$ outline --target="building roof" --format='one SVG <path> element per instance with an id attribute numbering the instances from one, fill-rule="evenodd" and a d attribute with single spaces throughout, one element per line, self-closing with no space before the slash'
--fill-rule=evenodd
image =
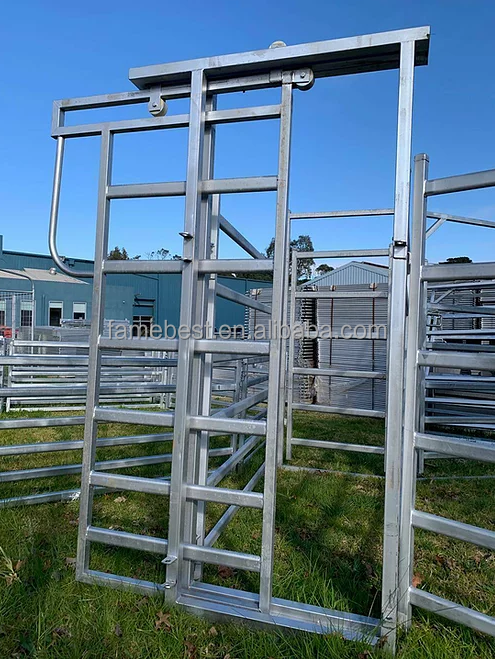
<path id="1" fill-rule="evenodd" d="M 352 261 L 329 272 L 314 278 L 307 283 L 311 285 L 329 286 L 334 285 L 344 285 L 388 282 L 388 267 L 383 265 L 364 262 Z"/>
<path id="2" fill-rule="evenodd" d="M 33 281 L 46 281 L 59 283 L 80 284 L 86 284 L 88 283 L 57 271 L 53 268 L 49 270 L 45 270 L 32 268 L 26 268 L 19 270 L 9 268 L 8 271 L 0 270 L 0 278 L 22 280 L 26 281 L 27 278 Z"/>

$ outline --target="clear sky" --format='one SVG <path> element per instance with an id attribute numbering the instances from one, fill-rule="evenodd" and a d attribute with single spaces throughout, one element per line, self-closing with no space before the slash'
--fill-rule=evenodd
<path id="1" fill-rule="evenodd" d="M 0 27 L 0 56 L 2 64 L 0 159 L 0 209 L 5 249 L 46 253 L 55 143 L 49 135 L 53 99 L 132 90 L 127 74 L 130 67 L 264 48 L 277 39 L 293 44 L 424 25 L 431 25 L 430 65 L 416 69 L 413 153 L 426 152 L 430 157 L 430 177 L 495 168 L 495 40 L 495 3 L 491 0 L 332 0 L 249 0 L 225 0 L 152 3 L 107 0 L 62 2 L 27 0 L 3 3 Z M 295 91 L 290 207 L 295 212 L 393 206 L 397 85 L 397 71 L 317 81 L 311 92 Z M 85 138 L 68 144 L 62 193 L 59 242 L 61 254 L 93 258 L 98 138 Z M 131 255 L 146 253 L 162 247 L 180 253 L 183 204 L 181 199 L 117 201 L 112 211 L 111 243 L 125 246 Z M 113 183 L 184 180 L 187 132 L 183 129 L 116 137 Z M 258 122 L 218 127 L 216 177 L 276 174 L 277 122 Z M 309 233 L 317 249 L 384 247 L 391 238 L 391 220 L 377 218 L 297 223 L 292 234 Z M 221 211 L 262 250 L 272 237 L 274 201 L 273 193 L 225 196 Z M 444 225 L 430 241 L 428 255 L 433 261 L 466 254 L 475 260 L 494 260 L 495 229 Z M 432 199 L 429 209 L 495 220 L 495 190 L 483 190 Z M 274 89 L 219 100 L 222 107 L 275 102 Z M 131 106 L 115 117 L 145 116 L 145 106 Z M 223 258 L 241 254 L 226 237 L 220 250 Z M 169 112 L 183 112 L 185 106 L 176 100 Z M 95 112 L 85 122 L 102 116 Z"/>

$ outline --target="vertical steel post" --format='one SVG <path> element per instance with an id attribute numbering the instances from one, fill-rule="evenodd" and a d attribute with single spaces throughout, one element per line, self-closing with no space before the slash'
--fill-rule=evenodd
<path id="1" fill-rule="evenodd" d="M 194 339 L 179 337 L 177 375 L 177 391 L 181 394 L 176 396 L 173 452 L 171 472 L 170 503 L 170 515 L 168 545 L 166 584 L 170 599 L 175 602 L 180 588 L 188 587 L 187 576 L 190 571 L 183 568 L 182 534 L 184 530 L 186 508 L 185 479 L 187 472 L 187 457 L 190 440 L 195 441 L 198 435 L 190 431 L 190 408 L 194 402 L 191 389 L 194 361 Z M 192 329 L 197 300 L 198 267 L 201 203 L 200 181 L 203 175 L 203 153 L 205 129 L 206 85 L 205 73 L 202 69 L 192 71 L 191 78 L 188 149 L 185 206 L 183 256 L 184 264 L 182 274 L 180 324 Z"/>
<path id="2" fill-rule="evenodd" d="M 290 287 L 290 321 L 289 323 L 291 331 L 289 337 L 288 372 L 287 379 L 287 415 L 286 438 L 286 460 L 290 461 L 292 457 L 293 414 L 294 386 L 294 363 L 295 345 L 294 330 L 296 319 L 296 303 L 297 275 L 297 252 L 292 250 L 292 258 L 291 271 L 296 274 L 296 281 L 292 273 L 292 280 Z"/>
<path id="3" fill-rule="evenodd" d="M 411 512 L 414 506 L 416 477 L 417 458 L 414 447 L 414 436 L 420 417 L 420 403 L 423 396 L 417 356 L 418 350 L 424 342 L 426 335 L 426 305 L 425 287 L 421 281 L 421 270 L 425 257 L 426 229 L 426 197 L 424 193 L 428 172 L 428 157 L 425 153 L 415 156 L 414 188 L 413 193 L 413 212 L 409 296 L 408 337 L 407 346 L 404 427 L 404 439 L 402 477 L 402 503 L 400 533 L 399 576 L 398 593 L 399 623 L 409 627 L 411 619 L 411 610 L 409 594 L 413 569 L 413 558 L 414 530 L 411 523 Z"/>
<path id="4" fill-rule="evenodd" d="M 387 408 L 386 444 L 385 449 L 385 484 L 382 592 L 382 616 L 383 632 L 390 647 L 395 648 L 396 636 L 398 596 L 398 568 L 402 439 L 404 392 L 404 363 L 406 312 L 406 294 L 408 259 L 408 236 L 411 170 L 411 145 L 415 45 L 412 40 L 401 43 L 399 82 L 398 123 L 393 237 L 389 299 L 390 317 L 388 352 Z"/>
<path id="5" fill-rule="evenodd" d="M 107 129 L 102 132 L 101 139 L 95 252 L 91 326 L 89 350 L 87 392 L 85 418 L 82 472 L 76 571 L 76 579 L 81 580 L 89 568 L 90 547 L 86 537 L 87 529 L 91 522 L 93 499 L 93 488 L 90 484 L 90 474 L 94 467 L 96 453 L 97 423 L 94 418 L 99 399 L 101 360 L 99 344 L 104 325 L 105 297 L 105 277 L 103 273 L 103 262 L 108 252 L 109 217 L 110 203 L 107 197 L 107 188 L 111 180 L 111 174 L 113 143 L 113 136 Z"/>
<path id="6" fill-rule="evenodd" d="M 279 407 L 281 363 L 283 342 L 280 335 L 283 321 L 284 262 L 287 252 L 288 194 L 292 111 L 292 82 L 290 73 L 284 75 L 281 93 L 281 110 L 275 234 L 275 249 L 274 260 L 269 369 L 268 399 L 265 464 L 264 495 L 260 581 L 260 610 L 266 613 L 270 611 L 272 594 L 276 493 L 279 435 L 283 430 L 283 419 L 280 419 Z"/>

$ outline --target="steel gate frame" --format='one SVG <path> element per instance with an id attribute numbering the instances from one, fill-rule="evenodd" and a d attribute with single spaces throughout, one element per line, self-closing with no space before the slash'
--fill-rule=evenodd
<path id="1" fill-rule="evenodd" d="M 130 78 L 140 91 L 55 102 L 51 135 L 58 140 L 49 242 L 52 256 L 62 271 L 81 278 L 89 274 L 68 269 L 57 252 L 56 234 L 64 144 L 66 138 L 93 135 L 101 136 L 93 301 L 76 576 L 81 581 L 134 589 L 145 593 L 164 592 L 170 602 L 180 603 L 193 611 L 318 632 L 338 631 L 351 638 L 378 639 L 380 620 L 277 599 L 272 596 L 275 504 L 277 467 L 282 459 L 285 364 L 282 338 L 273 335 L 268 343 L 249 341 L 221 341 L 211 337 L 149 340 L 150 349 L 178 351 L 177 400 L 174 414 L 117 410 L 98 407 L 101 349 L 133 350 L 140 346 L 139 339 L 102 339 L 105 279 L 109 273 L 181 273 L 182 281 L 180 322 L 190 327 L 212 317 L 217 290 L 216 273 L 274 271 L 272 321 L 281 326 L 284 319 L 288 237 L 288 185 L 293 87 L 310 88 L 312 79 L 399 68 L 399 88 L 394 220 L 394 239 L 390 255 L 393 265 L 389 352 L 394 371 L 388 391 L 382 628 L 391 646 L 395 644 L 398 598 L 398 559 L 403 393 L 403 365 L 408 242 L 413 83 L 415 66 L 428 63 L 429 28 L 424 27 L 141 68 L 130 70 Z M 110 199 L 185 195 L 184 247 L 182 261 L 107 261 Z M 97 423 L 106 421 L 174 426 L 171 482 L 113 475 L 95 471 Z M 187 181 L 144 184 L 111 185 L 113 135 L 120 132 L 189 127 Z M 215 247 L 220 224 L 219 194 L 256 191 L 277 191 L 274 262 L 264 259 L 217 259 Z M 214 124 L 269 118 L 280 118 L 279 166 L 277 176 L 221 180 L 213 178 Z M 170 523 L 168 540 L 100 529 L 91 526 L 93 489 L 103 486 L 170 495 Z M 267 396 L 267 421 L 233 418 L 264 398 L 258 393 L 210 417 L 211 355 L 224 354 L 269 356 L 269 378 Z M 248 489 L 264 473 L 260 470 L 243 492 L 207 486 L 208 433 L 235 433 L 266 437 L 263 495 Z M 262 556 L 214 549 L 201 542 L 205 533 L 203 507 L 209 501 L 263 509 Z M 89 565 L 89 549 L 92 541 L 165 554 L 166 583 L 159 584 L 93 571 Z M 71 126 L 63 125 L 66 111 L 147 102 L 153 118 Z M 261 573 L 259 595 L 197 582 L 202 563 L 219 563 Z M 214 97 L 220 92 L 281 87 L 280 105 L 217 111 Z M 189 115 L 161 116 L 167 99 L 190 97 Z"/>
<path id="2" fill-rule="evenodd" d="M 428 155 L 419 153 L 415 158 L 409 301 L 408 341 L 406 359 L 406 390 L 404 424 L 403 485 L 400 538 L 399 583 L 399 622 L 408 628 L 411 623 L 412 605 L 419 607 L 482 632 L 495 636 L 495 618 L 420 589 L 412 585 L 414 558 L 414 529 L 419 528 L 490 549 L 495 551 L 495 532 L 415 509 L 416 474 L 419 455 L 424 449 L 451 456 L 495 463 L 495 443 L 480 438 L 448 436 L 424 430 L 425 370 L 428 366 L 438 366 L 495 370 L 495 354 L 491 352 L 468 352 L 435 350 L 435 343 L 428 345 L 426 332 L 427 302 L 426 290 L 428 282 L 491 280 L 495 278 L 495 263 L 445 264 L 427 264 L 425 258 L 427 199 L 431 196 L 495 186 L 495 170 L 491 170 L 437 179 L 428 179 Z"/>

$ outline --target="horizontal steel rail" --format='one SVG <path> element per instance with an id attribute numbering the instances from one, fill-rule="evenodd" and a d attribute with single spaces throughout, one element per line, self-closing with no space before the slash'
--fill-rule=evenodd
<path id="1" fill-rule="evenodd" d="M 429 351 L 418 351 L 418 362 L 419 366 L 423 366 L 477 370 L 488 371 L 495 371 L 495 354 L 491 353 L 487 354 L 480 351 L 474 354 L 473 353 L 467 354 L 463 352 L 439 352 L 433 350 Z"/>
<path id="2" fill-rule="evenodd" d="M 342 442 L 337 442 L 293 437 L 291 440 L 291 444 L 298 446 L 305 446 L 309 448 L 319 448 L 327 450 L 340 450 L 352 452 L 366 453 L 371 454 L 384 455 L 385 451 L 384 447 L 376 446 L 355 444 Z"/>
<path id="3" fill-rule="evenodd" d="M 202 69 L 211 77 L 256 75 L 267 72 L 274 68 L 290 70 L 310 65 L 316 77 L 332 76 L 398 67 L 400 62 L 400 50 L 396 45 L 404 40 L 416 42 L 415 65 L 426 63 L 429 41 L 429 28 L 423 27 L 332 40 L 272 49 L 268 49 L 236 54 L 135 68 L 129 70 L 129 78 L 140 90 L 158 84 L 188 84 L 190 80 L 190 71 Z M 376 65 L 372 63 L 376 56 Z M 271 86 L 268 80 L 265 86 Z"/>
<path id="4" fill-rule="evenodd" d="M 487 548 L 495 551 L 495 532 L 487 529 L 478 527 L 413 509 L 411 521 L 414 527 L 437 533 L 466 542 Z"/>
<path id="5" fill-rule="evenodd" d="M 230 551 L 198 545 L 184 544 L 182 548 L 185 560 L 194 561 L 198 561 L 216 565 L 224 565 L 233 568 L 243 570 L 258 572 L 260 571 L 261 561 L 260 557 L 245 553 Z"/>
<path id="6" fill-rule="evenodd" d="M 262 509 L 263 507 L 263 495 L 259 493 L 247 492 L 225 488 L 195 485 L 186 485 L 186 498 L 195 501 L 202 501 Z"/>
<path id="7" fill-rule="evenodd" d="M 453 264 L 434 264 L 424 265 L 421 270 L 421 276 L 423 281 L 434 282 L 449 282 L 457 280 L 465 280 L 471 282 L 474 288 L 477 285 L 472 280 L 492 280 L 495 276 L 495 264 L 492 262 L 479 263 Z M 481 288 L 481 283 L 476 287 Z"/>
<path id="8" fill-rule="evenodd" d="M 162 555 L 166 555 L 168 543 L 167 540 L 150 536 L 142 535 L 109 529 L 100 528 L 93 526 L 89 526 L 87 530 L 86 536 L 89 541 L 94 542 L 101 543 L 106 545 L 144 551 L 151 553 Z"/>
<path id="9" fill-rule="evenodd" d="M 312 375 L 320 377 L 321 376 L 355 378 L 378 379 L 386 379 L 386 373 L 377 371 L 368 371 L 352 370 L 337 368 L 321 368 L 299 367 L 294 367 L 292 372 L 296 375 Z"/>
<path id="10" fill-rule="evenodd" d="M 484 171 L 436 179 L 432 179 L 425 182 L 425 189 L 424 193 L 426 197 L 437 195 L 478 189 L 495 186 L 495 169 Z"/>
<path id="11" fill-rule="evenodd" d="M 442 436 L 423 433 L 415 433 L 415 444 L 417 448 L 443 453 L 453 456 L 473 460 L 478 460 L 491 463 L 495 462 L 495 443 L 489 440 L 473 439 L 466 437 Z"/>
<path id="12" fill-rule="evenodd" d="M 452 621 L 490 635 L 495 637 L 495 619 L 482 613 L 419 589 L 414 587 L 410 587 L 409 592 L 411 604 L 446 618 Z"/>
<path id="13" fill-rule="evenodd" d="M 348 408 L 315 404 L 297 403 L 293 403 L 293 410 L 321 412 L 332 414 L 338 414 L 354 416 L 363 416 L 377 418 L 385 418 L 385 412 L 374 410 L 366 410 L 355 408 Z"/>
<path id="14" fill-rule="evenodd" d="M 381 249 L 364 249 L 320 251 L 294 252 L 295 258 L 299 260 L 312 259 L 341 258 L 370 257 L 388 257 L 390 252 L 389 248 L 385 248 Z"/>
<path id="15" fill-rule="evenodd" d="M 108 473 L 100 471 L 92 471 L 90 475 L 90 484 L 117 490 L 130 491 L 152 494 L 168 495 L 170 491 L 170 485 L 169 481 Z M 168 457 L 171 462 L 171 455 Z"/>

